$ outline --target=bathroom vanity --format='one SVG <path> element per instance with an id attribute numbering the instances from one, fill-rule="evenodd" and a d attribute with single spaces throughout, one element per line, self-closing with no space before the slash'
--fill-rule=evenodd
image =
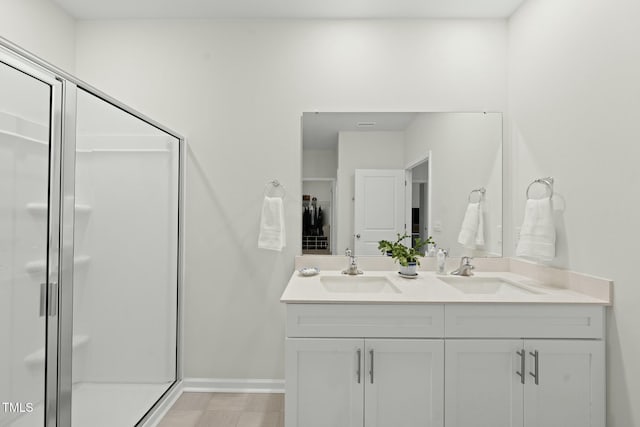
<path id="1" fill-rule="evenodd" d="M 477 274 L 472 277 L 439 276 L 425 270 L 414 280 L 402 279 L 395 270 L 366 270 L 362 276 L 344 276 L 338 269 L 303 278 L 295 271 L 280 301 L 287 303 L 286 344 L 286 390 L 285 427 L 439 426 L 455 427 L 468 426 L 605 427 L 605 382 L 604 327 L 605 307 L 610 304 L 611 281 L 559 271 L 536 272 L 534 266 L 518 261 L 505 259 L 492 262 L 499 270 Z M 304 257 L 297 260 L 297 266 L 310 261 Z M 525 269 L 533 275 L 524 276 Z"/>

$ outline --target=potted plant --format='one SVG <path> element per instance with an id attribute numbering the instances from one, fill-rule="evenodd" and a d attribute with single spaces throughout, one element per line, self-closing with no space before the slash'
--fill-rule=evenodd
<path id="1" fill-rule="evenodd" d="M 425 241 L 419 238 L 416 238 L 413 247 L 408 247 L 403 244 L 402 241 L 410 236 L 406 234 L 402 235 L 398 234 L 397 233 L 398 238 L 395 242 L 391 242 L 384 240 L 379 241 L 378 249 L 384 254 L 391 256 L 394 260 L 400 264 L 400 274 L 411 276 L 417 275 L 416 270 L 417 265 L 420 265 L 419 258 L 421 255 L 420 251 L 425 245 L 435 243 L 430 235 Z"/>

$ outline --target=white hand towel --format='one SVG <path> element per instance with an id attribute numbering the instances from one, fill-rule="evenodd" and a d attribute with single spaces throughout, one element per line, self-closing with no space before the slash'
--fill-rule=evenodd
<path id="1" fill-rule="evenodd" d="M 483 203 L 479 201 L 478 206 L 478 227 L 475 242 L 476 247 L 480 247 L 484 246 L 485 242 L 484 237 L 484 216 Z"/>
<path id="2" fill-rule="evenodd" d="M 484 225 L 482 207 L 481 201 L 476 203 L 469 203 L 466 210 L 458 238 L 458 242 L 466 248 L 475 249 L 476 247 L 484 245 Z"/>
<path id="3" fill-rule="evenodd" d="M 544 198 L 542 199 L 528 199 L 525 206 L 524 220 L 520 232 L 520 236 L 516 250 L 516 256 L 529 257 L 544 261 L 551 261 L 555 256 L 555 248 L 556 232 L 553 217 L 552 203 L 550 198 Z"/>
<path id="4" fill-rule="evenodd" d="M 277 251 L 281 251 L 285 246 L 286 239 L 285 230 L 283 201 L 280 197 L 265 197 L 263 202 L 258 243 L 258 248 Z"/>

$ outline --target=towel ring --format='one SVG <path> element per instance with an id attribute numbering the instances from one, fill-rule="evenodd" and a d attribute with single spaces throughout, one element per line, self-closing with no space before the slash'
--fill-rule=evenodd
<path id="1" fill-rule="evenodd" d="M 265 197 L 270 195 L 271 191 L 272 191 L 276 192 L 279 188 L 280 189 L 282 193 L 279 197 L 285 198 L 286 194 L 286 190 L 284 186 L 276 179 L 273 180 L 269 181 L 265 184 L 265 189 L 264 193 Z M 274 197 L 279 195 L 275 195 L 271 197 Z"/>
<path id="2" fill-rule="evenodd" d="M 479 193 L 479 198 L 478 202 L 480 202 L 483 198 L 486 192 L 486 189 L 483 187 L 480 188 L 471 190 L 470 194 L 469 192 L 468 200 L 469 204 L 471 202 L 471 198 L 474 192 L 475 193 Z"/>
<path id="3" fill-rule="evenodd" d="M 543 178 L 538 178 L 531 182 L 527 188 L 526 193 L 526 199 L 530 199 L 529 193 L 530 189 L 533 185 L 537 183 L 546 185 L 548 187 L 549 191 L 549 198 L 552 198 L 554 193 L 553 189 L 554 179 L 553 177 L 547 177 Z"/>

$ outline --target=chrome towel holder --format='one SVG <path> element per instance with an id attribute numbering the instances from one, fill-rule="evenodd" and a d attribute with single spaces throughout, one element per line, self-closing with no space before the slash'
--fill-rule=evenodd
<path id="1" fill-rule="evenodd" d="M 468 198 L 468 202 L 472 203 L 471 202 L 471 198 L 473 194 L 477 192 L 480 193 L 478 202 L 480 202 L 483 198 L 486 192 L 486 189 L 483 187 L 479 187 L 481 188 L 474 189 L 470 191 Z"/>
<path id="2" fill-rule="evenodd" d="M 286 195 L 286 190 L 284 186 L 276 179 L 275 179 L 268 181 L 265 185 L 265 189 L 264 194 L 265 196 L 269 196 L 272 189 L 275 193 L 279 188 L 282 192 L 282 194 L 278 196 L 284 198 Z"/>
<path id="3" fill-rule="evenodd" d="M 537 183 L 542 184 L 547 186 L 549 190 L 549 198 L 552 198 L 554 193 L 553 186 L 554 182 L 554 178 L 552 177 L 545 177 L 543 178 L 538 178 L 531 182 L 527 188 L 526 193 L 526 199 L 530 199 L 529 193 L 530 189 L 533 185 Z"/>

